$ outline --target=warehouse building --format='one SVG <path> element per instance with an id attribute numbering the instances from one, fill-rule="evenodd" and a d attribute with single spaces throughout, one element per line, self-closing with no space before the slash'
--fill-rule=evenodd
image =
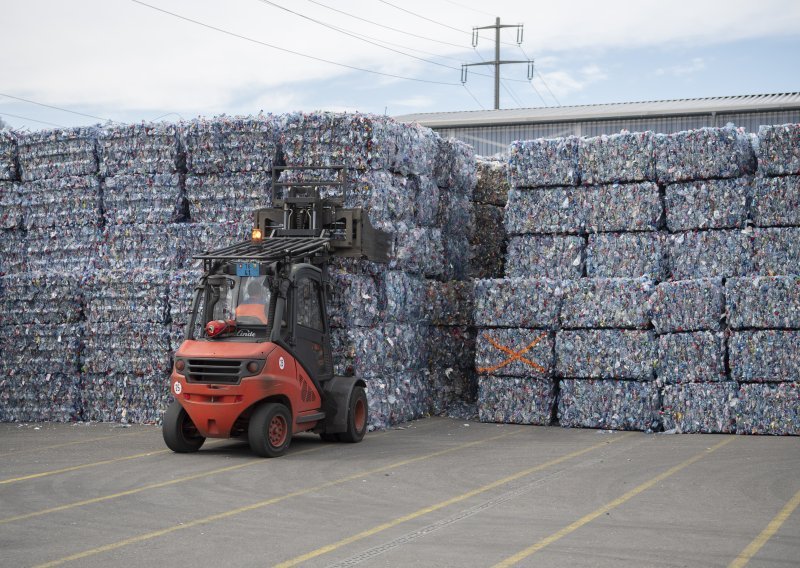
<path id="1" fill-rule="evenodd" d="M 410 114 L 396 117 L 399 121 L 416 122 L 436 130 L 440 135 L 459 139 L 472 145 L 477 154 L 487 156 L 504 153 L 513 140 L 562 137 L 570 135 L 589 136 L 618 133 L 622 130 L 635 131 L 649 130 L 662 133 L 671 133 L 694 128 L 723 126 L 730 122 L 745 128 L 750 132 L 758 132 L 758 126 L 800 122 L 800 92 L 786 93 L 605 104 L 535 108 Z"/>

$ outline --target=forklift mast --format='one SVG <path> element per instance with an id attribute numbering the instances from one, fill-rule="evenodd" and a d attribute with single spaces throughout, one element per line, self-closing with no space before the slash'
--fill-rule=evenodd
<path id="1" fill-rule="evenodd" d="M 366 212 L 360 208 L 345 208 L 346 197 L 347 171 L 344 166 L 312 167 L 272 166 L 272 206 L 254 211 L 254 225 L 252 239 L 193 257 L 204 261 L 205 273 L 209 272 L 215 262 L 237 262 L 266 263 L 280 261 L 289 264 L 300 261 L 322 265 L 332 256 L 370 260 L 377 262 L 388 262 L 392 247 L 390 234 L 373 227 Z M 322 197 L 321 190 L 333 191 L 334 195 Z M 332 173 L 333 179 L 324 178 Z M 282 181 L 283 173 L 287 179 Z"/>
<path id="2" fill-rule="evenodd" d="M 363 209 L 345 208 L 346 170 L 343 166 L 323 167 L 298 167 L 274 166 L 272 187 L 273 207 L 260 209 L 255 212 L 251 239 L 194 256 L 204 262 L 204 275 L 196 290 L 192 315 L 186 330 L 186 338 L 193 338 L 201 297 L 210 276 L 220 274 L 228 274 L 243 277 L 265 276 L 270 288 L 269 312 L 267 319 L 266 340 L 281 345 L 292 351 L 298 352 L 300 342 L 296 335 L 292 321 L 297 314 L 296 293 L 309 293 L 301 288 L 305 285 L 319 286 L 323 336 L 316 343 L 322 346 L 324 361 L 317 369 L 309 369 L 309 374 L 323 381 L 331 376 L 330 340 L 328 336 L 327 295 L 328 290 L 327 265 L 331 257 L 357 258 L 387 263 L 391 249 L 391 239 L 388 233 L 374 228 Z M 322 188 L 333 188 L 333 196 L 321 197 Z M 307 360 L 313 360 L 313 354 L 308 354 Z M 279 179 L 285 174 L 288 180 Z M 336 176 L 330 180 L 332 171 Z"/>

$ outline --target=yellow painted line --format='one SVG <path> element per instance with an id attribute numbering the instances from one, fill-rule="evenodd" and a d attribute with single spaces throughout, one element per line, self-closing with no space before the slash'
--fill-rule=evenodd
<path id="1" fill-rule="evenodd" d="M 154 483 L 132 489 L 97 497 L 74 502 L 37 511 L 0 519 L 0 525 L 72 509 L 79 507 L 103 502 L 135 494 L 149 490 L 157 489 L 222 473 L 233 471 L 261 463 L 266 463 L 265 458 L 258 458 L 243 463 L 194 474 L 162 482 Z M 316 447 L 288 454 L 285 459 L 304 454 L 334 447 L 334 444 L 322 444 Z M 372 433 L 370 437 L 385 435 L 388 432 Z"/>
<path id="2" fill-rule="evenodd" d="M 0 480 L 0 485 L 8 484 L 40 478 L 95 467 L 157 455 L 172 452 L 168 449 L 164 449 L 114 458 L 53 470 L 27 475 L 19 477 Z M 204 447 L 211 445 L 215 445 L 230 440 L 226 439 L 220 439 L 207 442 Z"/>
<path id="3" fill-rule="evenodd" d="M 563 462 L 580 456 L 632 435 L 632 432 L 615 438 L 598 443 L 551 460 L 530 468 L 525 469 L 508 476 L 446 500 L 424 508 L 366 530 L 354 535 L 275 565 L 274 568 L 289 568 L 333 551 L 401 524 L 407 522 L 478 495 Z"/>
<path id="4" fill-rule="evenodd" d="M 97 497 L 74 502 L 67 504 L 11 517 L 0 519 L 0 525 L 62 511 L 132 495 L 149 490 L 157 489 L 222 473 L 236 470 L 260 463 L 266 463 L 262 457 L 244 463 L 186 476 L 162 482 L 154 483 L 132 489 Z M 326 446 L 301 451 L 291 455 L 298 455 L 322 449 Z"/>
<path id="5" fill-rule="evenodd" d="M 10 455 L 18 455 L 24 453 L 29 453 L 37 451 L 41 451 L 95 442 L 113 438 L 117 438 L 148 433 L 160 432 L 161 431 L 156 429 L 148 430 L 143 429 L 130 432 L 125 432 L 81 440 L 45 446 L 0 452 L 0 457 Z"/>
<path id="6" fill-rule="evenodd" d="M 104 465 L 156 455 L 165 453 L 171 450 L 158 450 L 156 451 L 148 452 L 104 460 L 68 467 L 60 469 L 31 474 L 19 477 L 0 480 L 0 485 L 8 484 L 60 474 Z"/>
<path id="7" fill-rule="evenodd" d="M 752 558 L 780 528 L 783 524 L 800 504 L 800 489 L 770 522 L 767 526 L 742 552 L 734 561 L 730 563 L 728 568 L 741 568 L 747 565 Z"/>
<path id="8" fill-rule="evenodd" d="M 601 516 L 625 503 L 634 497 L 651 488 L 662 481 L 695 463 L 711 453 L 734 441 L 736 437 L 731 436 L 702 452 L 673 467 L 632 489 L 616 499 L 608 503 L 549 536 L 544 538 L 533 545 L 494 565 L 493 568 L 506 568 L 514 565 L 568 535 Z"/>
<path id="9" fill-rule="evenodd" d="M 37 566 L 33 568 L 49 568 L 85 558 L 170 534 L 174 532 L 210 523 L 244 513 L 260 509 L 296 497 L 303 496 L 367 476 L 461 450 L 484 443 L 500 439 L 520 432 L 520 429 L 460 445 L 400 461 L 374 469 L 362 471 L 315 486 L 310 487 L 212 515 L 136 536 L 67 556 Z"/>

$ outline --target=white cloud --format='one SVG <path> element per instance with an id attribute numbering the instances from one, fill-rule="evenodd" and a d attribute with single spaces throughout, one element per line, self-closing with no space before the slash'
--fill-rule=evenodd
<path id="1" fill-rule="evenodd" d="M 339 10 L 430 39 L 416 38 L 357 20 L 305 0 L 274 0 L 278 3 L 336 26 L 393 42 L 395 50 L 421 49 L 452 60 L 414 52 L 417 56 L 438 61 L 444 68 L 360 41 L 253 0 L 143 0 L 151 5 L 249 38 L 351 66 L 451 84 L 445 86 L 372 75 L 283 52 L 159 12 L 127 0 L 84 0 L 75 3 L 58 0 L 4 0 L 0 55 L 4 92 L 101 116 L 149 118 L 172 111 L 185 115 L 274 111 L 320 107 L 349 109 L 367 105 L 374 112 L 382 112 L 386 104 L 410 110 L 440 110 L 430 107 L 467 99 L 459 81 L 460 63 L 479 60 L 471 48 L 471 27 L 494 23 L 490 17 L 438 0 L 407 0 L 402 7 L 463 31 L 448 29 L 372 0 L 319 0 Z M 799 34 L 800 3 L 795 0 L 691 0 L 603 0 L 574 0 L 568 5 L 496 0 L 493 6 L 507 23 L 525 22 L 525 49 L 558 97 L 582 91 L 607 79 L 613 64 L 604 61 L 603 68 L 590 64 L 603 51 L 654 46 L 701 45 L 730 42 L 746 38 Z M 491 74 L 490 69 L 470 69 L 470 89 L 482 99 L 492 80 L 476 73 Z M 710 63 L 702 59 L 664 68 L 661 73 L 687 77 Z M 514 30 L 503 30 L 502 58 L 524 58 L 514 44 Z M 16 105 L 7 111 L 33 117 L 43 109 Z M 69 123 L 70 115 L 47 115 L 46 120 Z M 503 77 L 524 77 L 524 70 L 508 68 Z M 582 69 L 564 68 L 565 61 L 587 63 Z M 481 49 L 491 49 L 491 42 L 481 40 Z"/>
<path id="2" fill-rule="evenodd" d="M 594 83 L 608 79 L 608 75 L 596 65 L 591 65 L 580 69 L 578 73 L 574 74 L 564 71 L 555 71 L 543 73 L 539 76 L 533 80 L 540 92 L 544 89 L 547 93 L 547 87 L 558 97 L 564 97 L 584 90 Z"/>
<path id="3" fill-rule="evenodd" d="M 571 0 L 568 10 L 560 3 L 537 3 L 518 9 L 520 2 L 501 1 L 502 13 L 515 15 L 513 19 L 527 22 L 525 32 L 530 51 L 556 52 L 590 48 L 620 48 L 665 45 L 705 45 L 731 42 L 743 39 L 797 34 L 800 27 L 800 3 L 795 0 L 766 0 L 759 2 L 748 0 L 672 0 L 668 2 L 661 0 L 604 0 L 600 2 L 592 0 Z"/>
<path id="4" fill-rule="evenodd" d="M 599 66 L 595 65 L 590 65 L 581 69 L 582 76 L 585 83 L 593 83 L 599 81 L 606 80 L 608 76 Z"/>
<path id="5" fill-rule="evenodd" d="M 670 76 L 680 77 L 690 75 L 702 71 L 707 67 L 704 59 L 700 57 L 696 57 L 687 63 L 675 65 L 664 68 L 658 68 L 653 74 L 656 76 L 672 75 Z"/>

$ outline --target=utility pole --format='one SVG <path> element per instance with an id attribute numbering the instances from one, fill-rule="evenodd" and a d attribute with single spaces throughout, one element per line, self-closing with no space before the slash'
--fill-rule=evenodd
<path id="1" fill-rule="evenodd" d="M 473 28 L 473 34 L 472 43 L 473 47 L 477 46 L 479 35 L 479 30 L 488 29 L 495 29 L 495 57 L 493 61 L 462 64 L 462 69 L 461 82 L 466 84 L 467 78 L 467 68 L 472 66 L 493 65 L 495 69 L 494 73 L 494 109 L 499 111 L 500 105 L 500 66 L 504 64 L 513 64 L 528 63 L 528 80 L 533 79 L 533 68 L 534 62 L 531 60 L 501 60 L 500 55 L 500 30 L 503 28 L 517 28 L 517 44 L 521 45 L 523 36 L 523 25 L 501 25 L 501 21 L 498 16 L 494 25 Z"/>

